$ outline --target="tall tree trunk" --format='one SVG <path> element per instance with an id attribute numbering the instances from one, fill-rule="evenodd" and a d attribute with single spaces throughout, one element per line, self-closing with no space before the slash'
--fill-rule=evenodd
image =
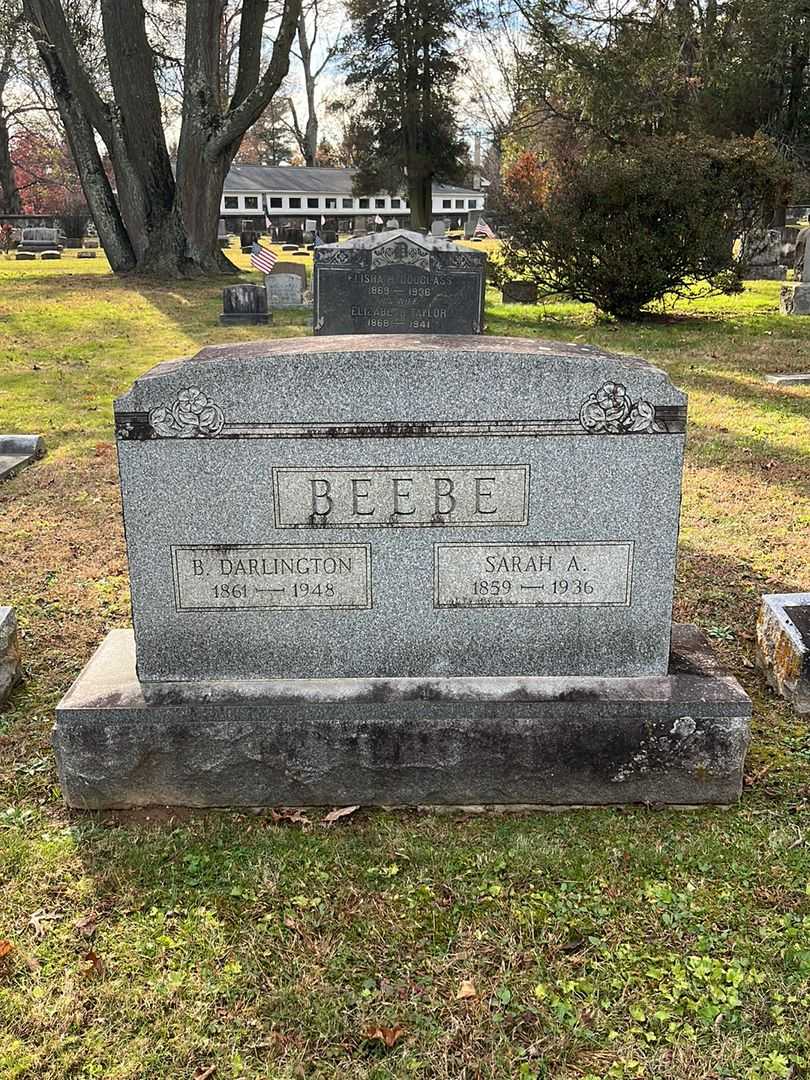
<path id="1" fill-rule="evenodd" d="M 241 0 L 238 67 L 232 99 L 223 112 L 221 73 L 221 31 L 224 0 L 186 0 L 183 114 L 175 181 L 168 154 L 155 75 L 155 58 L 146 34 L 143 0 L 101 0 L 105 50 L 114 101 L 107 105 L 94 86 L 78 52 L 60 0 L 23 0 L 25 13 L 45 65 L 102 244 L 115 270 L 174 277 L 237 270 L 221 252 L 216 237 L 223 182 L 244 134 L 269 104 L 288 71 L 290 47 L 299 18 L 301 0 L 286 0 L 269 64 L 261 73 L 262 33 L 269 0 Z M 117 199 L 102 166 L 95 138 L 97 132 L 108 148 L 116 179 Z"/>
<path id="2" fill-rule="evenodd" d="M 8 125 L 4 116 L 0 112 L 0 207 L 5 213 L 16 214 L 21 213 L 21 201 L 15 178 L 15 173 L 10 151 L 10 138 Z"/>

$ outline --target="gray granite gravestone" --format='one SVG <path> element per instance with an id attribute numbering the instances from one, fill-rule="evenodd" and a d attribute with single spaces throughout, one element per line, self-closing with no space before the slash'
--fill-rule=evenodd
<path id="1" fill-rule="evenodd" d="M 273 266 L 269 276 L 281 274 L 294 274 L 299 276 L 301 280 L 301 291 L 305 290 L 307 286 L 307 275 L 306 266 L 301 263 L 288 260 L 279 260 Z M 297 254 L 310 254 L 306 252 L 297 252 Z"/>
<path id="2" fill-rule="evenodd" d="M 12 608 L 8 606 L 0 606 L 0 706 L 4 703 L 14 687 L 19 681 L 21 677 L 21 660 L 17 624 L 15 615 Z"/>
<path id="3" fill-rule="evenodd" d="M 518 339 L 417 336 L 291 339 L 207 348 L 190 360 L 159 365 L 137 381 L 115 409 L 135 633 L 114 630 L 58 708 L 55 742 L 65 796 L 72 805 L 316 803 L 496 803 L 729 802 L 738 796 L 751 704 L 688 627 L 672 632 L 671 618 L 686 402 L 664 373 L 642 361 L 589 348 Z"/>
<path id="4" fill-rule="evenodd" d="M 482 332 L 486 254 L 466 249 L 441 238 L 403 230 L 373 234 L 337 245 L 322 245 L 314 251 L 314 328 L 316 335 L 402 333 L 478 334 Z"/>
<path id="5" fill-rule="evenodd" d="M 298 273 L 272 273 L 265 276 L 265 284 L 268 308 L 281 308 L 301 306 L 303 302 L 303 294 L 304 288 L 301 277 Z"/>
<path id="6" fill-rule="evenodd" d="M 0 434 L 0 480 L 8 479 L 25 467 L 44 455 L 45 451 L 44 441 L 41 436 L 33 434 Z"/>

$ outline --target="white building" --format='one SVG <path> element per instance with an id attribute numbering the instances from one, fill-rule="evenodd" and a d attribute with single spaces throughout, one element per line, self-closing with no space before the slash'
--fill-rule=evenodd
<path id="1" fill-rule="evenodd" d="M 325 227 L 348 231 L 370 227 L 378 215 L 386 225 L 394 218 L 398 227 L 407 225 L 411 216 L 405 195 L 393 196 L 386 193 L 360 197 L 354 195 L 352 189 L 355 169 L 281 166 L 233 165 L 226 178 L 221 203 L 221 215 L 230 233 L 252 228 L 265 228 L 265 215 L 273 226 L 302 226 L 306 219 L 315 220 L 320 227 L 325 218 Z M 486 197 L 484 191 L 436 183 L 433 188 L 432 212 L 434 218 L 444 218 L 450 226 L 462 224 L 470 212 L 483 211 Z"/>

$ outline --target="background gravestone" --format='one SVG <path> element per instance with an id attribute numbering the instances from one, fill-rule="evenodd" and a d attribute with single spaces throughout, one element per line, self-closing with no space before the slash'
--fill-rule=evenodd
<path id="1" fill-rule="evenodd" d="M 792 315 L 810 315 L 810 227 L 805 227 L 799 233 L 795 250 L 794 275 L 793 281 L 782 285 L 780 299 L 780 309 L 783 314 Z"/>
<path id="2" fill-rule="evenodd" d="M 485 253 L 471 251 L 444 239 L 404 230 L 373 234 L 338 245 L 323 245 L 314 252 L 314 329 L 316 334 L 400 333 L 482 334 L 486 259 Z"/>
<path id="3" fill-rule="evenodd" d="M 303 293 L 302 278 L 298 273 L 280 274 L 272 273 L 265 276 L 265 284 L 268 308 L 281 308 L 301 306 L 303 302 Z"/>
<path id="4" fill-rule="evenodd" d="M 273 266 L 269 276 L 277 274 L 294 274 L 299 276 L 301 280 L 301 287 L 302 291 L 306 289 L 307 285 L 307 275 L 306 266 L 298 262 L 279 260 Z"/>
<path id="5" fill-rule="evenodd" d="M 241 284 L 227 287 L 222 290 L 223 310 L 219 318 L 220 323 L 227 325 L 245 324 L 249 325 L 266 324 L 273 319 L 268 313 L 267 298 L 264 287 L 253 284 Z"/>
<path id="6" fill-rule="evenodd" d="M 538 296 L 538 288 L 536 282 L 524 281 L 508 281 L 503 283 L 502 292 L 502 299 L 504 303 L 536 304 Z"/>

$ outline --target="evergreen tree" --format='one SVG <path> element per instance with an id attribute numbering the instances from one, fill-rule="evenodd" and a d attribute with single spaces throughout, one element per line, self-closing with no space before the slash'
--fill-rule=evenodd
<path id="1" fill-rule="evenodd" d="M 353 28 L 344 50 L 348 86 L 360 92 L 360 106 L 350 125 L 358 169 L 355 188 L 358 195 L 385 189 L 393 194 L 405 188 L 409 199 L 412 227 L 426 231 L 430 224 L 433 181 L 453 182 L 463 177 L 465 146 L 457 127 L 453 86 L 460 67 L 451 47 L 455 20 L 462 14 L 462 8 L 448 0 L 349 0 L 348 9 Z"/>

